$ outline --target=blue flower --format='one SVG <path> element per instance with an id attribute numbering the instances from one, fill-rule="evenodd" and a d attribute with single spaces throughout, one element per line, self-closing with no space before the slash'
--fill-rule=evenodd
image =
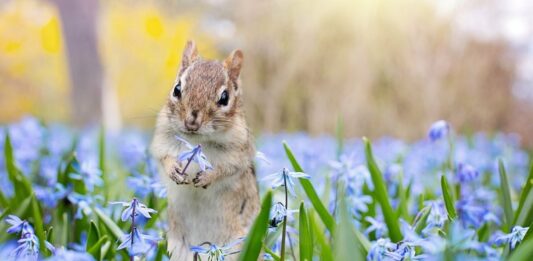
<path id="1" fill-rule="evenodd" d="M 69 201 L 77 206 L 77 211 L 75 215 L 75 219 L 80 219 L 84 216 L 83 215 L 87 216 L 91 214 L 92 210 L 91 205 L 93 201 L 91 197 L 84 195 L 83 195 L 76 193 L 72 193 L 67 196 L 67 198 Z"/>
<path id="2" fill-rule="evenodd" d="M 304 173 L 300 172 L 292 172 L 285 168 L 282 168 L 284 169 L 280 172 L 275 173 L 263 178 L 263 181 L 267 181 L 270 182 L 271 186 L 273 189 L 281 186 L 284 186 L 286 181 L 287 188 L 291 195 L 295 196 L 296 194 L 294 188 L 294 183 L 293 178 L 304 178 L 309 180 L 310 176 Z"/>
<path id="3" fill-rule="evenodd" d="M 156 245 L 160 238 L 145 234 L 141 234 L 136 227 L 134 227 L 132 233 L 128 233 L 123 236 L 121 240 L 123 242 L 118 246 L 117 250 L 128 248 L 129 256 L 137 256 L 145 254 L 153 247 Z"/>
<path id="4" fill-rule="evenodd" d="M 91 261 L 95 260 L 92 255 L 88 254 L 90 253 L 68 250 L 62 247 L 62 248 L 57 249 L 54 253 L 54 255 L 46 259 L 48 261 L 62 261 L 67 260 L 86 261 Z"/>
<path id="5" fill-rule="evenodd" d="M 450 126 L 447 122 L 443 120 L 439 120 L 431 125 L 428 135 L 431 141 L 435 141 L 447 136 L 450 130 Z"/>
<path id="6" fill-rule="evenodd" d="M 514 226 L 510 234 L 504 234 L 496 237 L 493 242 L 497 245 L 509 244 L 511 250 L 513 250 L 523 239 L 528 230 L 528 227 Z"/>
<path id="7" fill-rule="evenodd" d="M 31 225 L 26 221 L 22 220 L 18 217 L 14 215 L 8 215 L 8 216 L 5 221 L 11 225 L 11 227 L 7 229 L 7 233 L 14 234 L 12 233 L 18 234 L 16 233 L 28 234 L 26 233 L 34 234 L 33 229 Z"/>
<path id="8" fill-rule="evenodd" d="M 34 185 L 34 189 L 36 196 L 39 200 L 41 202 L 48 208 L 52 208 L 56 207 L 58 202 L 66 197 L 70 193 L 70 189 L 66 189 L 61 183 L 57 183 L 54 185 L 49 187 L 45 186 Z"/>
<path id="9" fill-rule="evenodd" d="M 388 239 L 381 238 L 376 241 L 372 243 L 371 247 L 368 252 L 367 259 L 369 261 L 395 260 L 402 260 L 402 256 L 397 253 L 394 252 L 397 246 Z"/>
<path id="10" fill-rule="evenodd" d="M 130 218 L 137 215 L 139 213 L 146 218 L 151 218 L 150 213 L 154 213 L 158 212 L 153 209 L 149 208 L 145 205 L 141 203 L 135 198 L 130 202 L 110 202 L 110 204 L 120 204 L 124 207 L 128 207 L 122 212 L 121 219 L 123 221 L 125 221 Z"/>
<path id="11" fill-rule="evenodd" d="M 101 171 L 95 162 L 96 161 L 85 161 L 81 163 L 80 170 L 80 174 L 72 173 L 69 176 L 74 179 L 83 181 L 89 191 L 93 191 L 95 185 L 96 186 L 100 186 L 104 183 L 101 177 L 102 172 Z"/>
<path id="12" fill-rule="evenodd" d="M 370 216 L 366 216 L 365 219 L 367 221 L 370 223 L 370 226 L 363 232 L 367 235 L 371 233 L 371 232 L 375 232 L 375 236 L 378 238 L 380 238 L 387 232 L 387 228 L 385 224 L 381 221 L 379 221 Z"/>
<path id="13" fill-rule="evenodd" d="M 456 175 L 457 179 L 459 182 L 464 184 L 470 182 L 474 180 L 479 176 L 479 172 L 472 166 L 468 164 L 460 163 L 459 163 L 457 167 Z"/>
<path id="14" fill-rule="evenodd" d="M 357 193 L 351 195 L 350 194 L 347 200 L 350 206 L 352 206 L 352 213 L 357 217 L 359 217 L 361 213 L 364 213 L 368 211 L 368 205 L 372 203 L 373 200 L 371 196 L 363 194 L 362 190 Z"/>
<path id="15" fill-rule="evenodd" d="M 272 208 L 270 212 L 270 219 L 269 226 L 272 227 L 278 227 L 283 221 L 287 213 L 285 206 L 281 202 L 277 202 Z"/>
<path id="16" fill-rule="evenodd" d="M 18 246 L 9 254 L 18 260 L 37 260 L 39 253 L 39 241 L 37 237 L 34 233 L 34 229 L 26 220 L 22 220 L 16 216 L 10 214 L 6 220 L 11 226 L 7 231 L 9 233 L 18 233 L 22 234 L 19 240 L 17 240 Z M 52 252 L 56 251 L 55 250 L 54 246 L 45 240 L 45 247 Z"/>
<path id="17" fill-rule="evenodd" d="M 467 226 L 471 226 L 477 229 L 487 222 L 492 222 L 498 225 L 500 222 L 497 216 L 487 209 L 487 205 L 477 203 L 471 198 L 465 198 L 460 200 L 456 204 L 456 206 L 460 220 Z"/>
<path id="18" fill-rule="evenodd" d="M 444 224 L 444 222 L 448 219 L 447 214 L 447 212 L 445 211 L 443 202 L 440 200 L 434 200 L 430 201 L 426 201 L 426 206 L 429 207 L 429 212 L 426 223 L 426 228 L 422 229 L 424 234 L 428 233 L 431 229 L 436 228 L 441 228 Z"/>
<path id="19" fill-rule="evenodd" d="M 224 261 L 226 256 L 239 253 L 239 250 L 232 250 L 235 246 L 243 242 L 245 238 L 240 238 L 221 247 L 210 243 L 205 243 L 209 246 L 205 247 L 201 245 L 199 246 L 193 246 L 189 249 L 193 252 L 199 254 L 208 255 L 208 260 L 219 261 Z"/>
<path id="20" fill-rule="evenodd" d="M 18 243 L 18 247 L 13 251 L 11 255 L 17 259 L 37 260 L 38 259 L 39 251 L 39 242 L 37 237 L 32 233 L 26 233 L 22 235 L 22 237 L 16 242 Z"/>
<path id="21" fill-rule="evenodd" d="M 185 161 L 192 161 L 198 164 L 199 168 L 203 171 L 207 169 L 213 169 L 212 165 L 208 162 L 207 158 L 202 151 L 201 146 L 202 145 L 198 145 L 194 148 L 190 143 L 183 139 L 177 136 L 176 135 L 176 139 L 182 142 L 182 143 L 189 149 L 185 151 L 178 155 L 178 161 L 182 162 Z"/>

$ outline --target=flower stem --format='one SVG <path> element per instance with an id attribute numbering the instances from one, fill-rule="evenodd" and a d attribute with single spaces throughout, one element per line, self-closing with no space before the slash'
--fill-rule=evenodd
<path id="1" fill-rule="evenodd" d="M 192 160 L 195 156 L 199 150 L 194 150 L 192 155 L 191 156 L 188 160 L 184 168 L 183 169 L 181 174 L 183 175 L 190 164 Z M 202 145 L 198 145 L 199 148 Z"/>
<path id="2" fill-rule="evenodd" d="M 287 221 L 288 201 L 287 181 L 287 175 L 285 174 L 283 174 L 284 179 L 285 199 L 285 207 L 284 205 L 286 212 L 283 220 L 282 237 L 280 257 L 280 260 L 283 261 L 285 260 L 285 245 L 286 231 Z"/>
<path id="3" fill-rule="evenodd" d="M 132 214 L 131 216 L 132 220 L 130 230 L 131 236 L 131 240 L 130 249 L 134 248 L 133 247 L 134 239 L 134 230 L 136 229 L 135 224 L 135 216 L 137 199 L 135 198 L 134 198 L 132 203 L 133 205 Z M 130 255 L 130 261 L 132 261 L 134 260 L 134 256 L 131 255 L 131 252 Z"/>

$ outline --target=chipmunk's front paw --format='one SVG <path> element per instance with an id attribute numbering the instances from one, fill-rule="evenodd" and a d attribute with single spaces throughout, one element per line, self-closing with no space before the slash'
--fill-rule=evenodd
<path id="1" fill-rule="evenodd" d="M 190 182 L 188 179 L 188 175 L 185 173 L 181 173 L 181 169 L 178 164 L 174 164 L 171 169 L 169 175 L 172 181 L 173 180 L 176 184 L 180 185 L 185 184 L 189 184 Z"/>
<path id="2" fill-rule="evenodd" d="M 208 187 L 210 185 L 214 178 L 214 173 L 210 171 L 201 171 L 197 173 L 195 178 L 192 181 L 195 187 L 203 187 L 204 189 Z"/>

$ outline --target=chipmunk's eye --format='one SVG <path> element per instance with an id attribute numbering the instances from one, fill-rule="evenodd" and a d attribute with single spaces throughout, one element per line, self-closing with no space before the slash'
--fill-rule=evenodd
<path id="1" fill-rule="evenodd" d="M 216 103 L 220 106 L 227 106 L 229 101 L 229 96 L 227 91 L 225 89 L 221 94 L 219 101 Z"/>
<path id="2" fill-rule="evenodd" d="M 173 96 L 179 98 L 177 99 L 181 99 L 181 82 L 178 82 L 175 86 L 173 92 Z"/>

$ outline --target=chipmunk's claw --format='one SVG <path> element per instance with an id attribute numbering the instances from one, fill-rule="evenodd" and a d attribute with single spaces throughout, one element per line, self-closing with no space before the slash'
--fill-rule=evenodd
<path id="1" fill-rule="evenodd" d="M 189 184 L 188 175 L 185 173 L 181 173 L 180 167 L 176 166 L 174 167 L 173 167 L 171 172 L 169 176 L 170 176 L 171 180 L 172 180 L 178 185 Z"/>
<path id="2" fill-rule="evenodd" d="M 197 187 L 201 187 L 205 189 L 209 186 L 212 180 L 211 180 L 213 175 L 209 172 L 203 171 L 201 171 L 197 173 L 195 178 L 192 181 L 194 186 Z"/>

